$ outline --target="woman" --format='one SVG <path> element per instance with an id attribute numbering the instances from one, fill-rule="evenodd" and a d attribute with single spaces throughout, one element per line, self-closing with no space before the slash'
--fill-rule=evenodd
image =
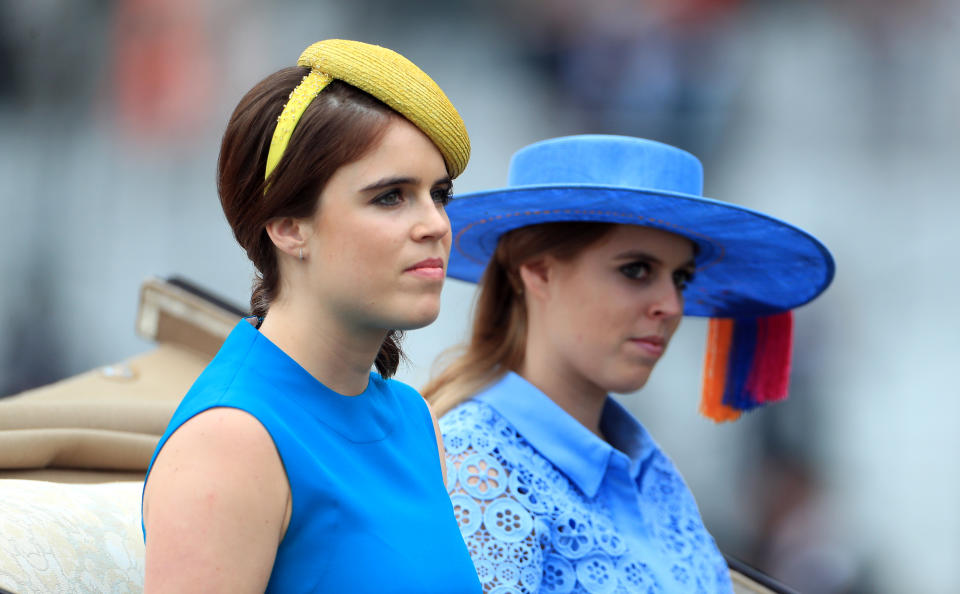
<path id="1" fill-rule="evenodd" d="M 681 150 L 651 141 L 615 136 L 576 136 L 545 141 L 524 148 L 512 158 L 509 188 L 462 196 L 448 206 L 454 235 L 449 275 L 480 283 L 471 338 L 462 354 L 423 390 L 440 418 L 448 459 L 448 488 L 473 560 L 486 592 L 731 592 L 728 568 L 679 473 L 636 419 L 607 394 L 631 392 L 643 387 L 685 313 L 724 318 L 711 332 L 704 410 L 715 418 L 733 418 L 739 409 L 784 396 L 789 350 L 789 310 L 816 297 L 830 282 L 834 265 L 825 247 L 804 232 L 758 213 L 701 197 L 702 169 L 696 158 Z"/>
<path id="2" fill-rule="evenodd" d="M 469 156 L 469 141 L 461 118 L 435 83 L 407 59 L 385 48 L 350 41 L 324 40 L 307 48 L 295 67 L 269 75 L 242 98 L 225 130 L 218 166 L 218 188 L 226 219 L 259 273 L 251 301 L 255 318 L 240 322 L 185 397 L 160 442 L 148 472 L 143 501 L 147 592 L 418 592 L 479 591 L 479 585 L 443 486 L 443 456 L 435 423 L 424 401 L 413 389 L 390 379 L 401 357 L 396 331 L 425 326 L 436 318 L 451 238 L 444 207 L 451 193 L 451 179 L 461 173 Z"/>

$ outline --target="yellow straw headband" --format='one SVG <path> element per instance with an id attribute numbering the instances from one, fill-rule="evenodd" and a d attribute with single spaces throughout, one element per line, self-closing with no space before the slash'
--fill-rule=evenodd
<path id="1" fill-rule="evenodd" d="M 268 154 L 264 179 L 269 177 L 281 159 L 295 127 L 308 105 L 334 79 L 341 80 L 372 95 L 406 118 L 431 139 L 441 153 L 451 176 L 455 178 L 465 169 L 470 153 L 470 143 L 465 126 L 460 116 L 438 85 L 418 67 L 400 54 L 379 46 L 354 41 L 333 39 L 316 42 L 303 51 L 297 65 L 310 67 L 311 71 L 292 92 L 278 119 Z"/>

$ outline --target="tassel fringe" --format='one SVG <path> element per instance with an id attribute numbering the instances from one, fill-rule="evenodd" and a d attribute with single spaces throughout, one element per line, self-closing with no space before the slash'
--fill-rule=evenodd
<path id="1" fill-rule="evenodd" d="M 704 367 L 702 397 L 700 410 L 703 415 L 717 422 L 736 420 L 740 415 L 739 411 L 724 404 L 723 400 L 728 360 L 734 325 L 733 320 L 725 319 L 711 319 L 708 328 L 707 346 Z"/>
<path id="2" fill-rule="evenodd" d="M 703 391 L 700 410 L 703 415 L 717 422 L 736 420 L 741 413 L 771 402 L 782 400 L 787 397 L 792 349 L 792 312 L 788 312 L 754 319 L 711 319 L 709 323 L 703 378 Z"/>

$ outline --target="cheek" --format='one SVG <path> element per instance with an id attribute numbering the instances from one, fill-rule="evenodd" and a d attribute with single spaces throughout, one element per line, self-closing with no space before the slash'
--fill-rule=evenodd
<path id="1" fill-rule="evenodd" d="M 386 264 L 385 255 L 397 253 L 400 241 L 395 237 L 396 233 L 392 233 L 389 225 L 380 224 L 375 220 L 364 218 L 345 218 L 337 225 L 328 226 L 323 240 L 328 258 L 335 259 L 334 266 L 344 267 L 362 263 L 369 266 L 370 263 L 382 265 Z"/>
<path id="2" fill-rule="evenodd" d="M 668 341 L 671 338 L 678 328 L 682 320 L 682 316 L 678 316 L 673 320 L 669 323 L 666 329 Z"/>
<path id="3" fill-rule="evenodd" d="M 445 236 L 441 239 L 441 243 L 444 249 L 446 256 L 448 257 L 451 250 L 452 242 L 452 234 L 448 231 Z"/>
<path id="4" fill-rule="evenodd" d="M 610 299 L 610 295 L 600 291 L 587 290 L 571 294 L 566 309 L 566 319 L 556 322 L 567 327 L 569 331 L 573 331 L 576 344 L 594 349 L 613 341 L 627 322 L 619 307 Z"/>

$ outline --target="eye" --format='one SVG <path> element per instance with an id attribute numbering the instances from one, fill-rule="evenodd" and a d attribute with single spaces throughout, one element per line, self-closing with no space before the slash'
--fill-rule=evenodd
<path id="1" fill-rule="evenodd" d="M 371 203 L 383 206 L 397 206 L 402 200 L 402 193 L 397 189 L 393 189 L 375 197 L 371 202 Z"/>
<path id="2" fill-rule="evenodd" d="M 683 290 L 694 280 L 694 273 L 689 270 L 676 270 L 673 275 L 674 284 L 678 289 Z"/>
<path id="3" fill-rule="evenodd" d="M 650 267 L 649 263 L 641 261 L 627 263 L 619 268 L 620 272 L 629 279 L 638 280 L 642 280 L 648 277 L 650 273 Z"/>
<path id="4" fill-rule="evenodd" d="M 432 190 L 432 196 L 434 201 L 442 206 L 446 206 L 450 201 L 452 197 L 452 187 L 443 187 Z"/>

